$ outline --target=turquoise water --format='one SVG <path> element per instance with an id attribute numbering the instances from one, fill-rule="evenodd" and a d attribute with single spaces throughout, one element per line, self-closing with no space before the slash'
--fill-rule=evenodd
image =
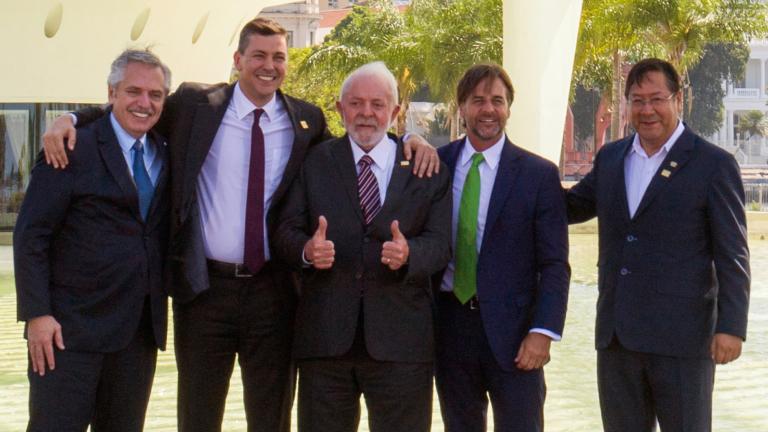
<path id="1" fill-rule="evenodd" d="M 596 289 L 595 265 L 597 253 L 596 235 L 571 235 L 571 263 L 573 273 L 567 322 L 563 341 L 553 344 L 552 361 L 545 369 L 548 391 L 545 413 L 546 430 L 553 432 L 588 432 L 601 430 L 597 397 L 593 341 Z M 753 279 L 748 337 L 742 356 L 737 362 L 717 368 L 714 402 L 714 431 L 764 432 L 768 430 L 768 336 L 768 240 L 750 239 Z M 10 248 L 0 246 L 0 401 L 0 431 L 19 431 L 25 428 L 27 413 L 26 354 L 21 324 L 15 322 L 15 298 L 13 288 Z M 176 431 L 175 411 L 176 379 L 173 351 L 169 349 L 158 357 L 158 367 L 147 417 L 146 431 Z M 235 374 L 232 379 L 223 428 L 227 432 L 245 431 L 246 427 L 242 405 L 242 388 L 239 375 Z M 444 431 L 435 397 L 432 431 Z M 359 430 L 367 431 L 364 413 Z"/>

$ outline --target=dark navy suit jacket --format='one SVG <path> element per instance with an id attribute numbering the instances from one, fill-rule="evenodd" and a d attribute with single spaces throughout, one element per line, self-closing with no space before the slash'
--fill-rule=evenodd
<path id="1" fill-rule="evenodd" d="M 565 204 L 557 167 L 550 162 L 516 146 L 507 140 L 504 144 L 488 209 L 482 243 L 478 259 L 477 276 L 477 292 L 484 329 L 490 346 L 499 365 L 507 371 L 516 370 L 514 361 L 521 342 L 531 328 L 543 328 L 562 335 L 566 312 L 569 278 L 567 223 Z M 438 150 L 440 157 L 453 175 L 459 155 L 467 140 L 461 138 Z M 439 288 L 442 275 L 439 275 L 435 285 Z M 459 339 L 449 343 L 464 344 Z M 443 341 L 452 337 L 448 334 L 443 336 Z"/>
<path id="2" fill-rule="evenodd" d="M 709 356 L 709 346 L 714 333 L 721 332 L 745 338 L 750 280 L 743 188 L 738 165 L 730 154 L 699 137 L 686 127 L 652 179 L 634 216 L 630 218 L 627 202 L 623 161 L 632 144 L 633 136 L 607 145 L 597 154 L 592 171 L 567 193 L 570 222 L 581 222 L 597 216 L 599 229 L 599 295 L 597 307 L 596 344 L 598 349 L 607 347 L 615 334 L 624 347 L 634 351 L 678 357 Z"/>
<path id="3" fill-rule="evenodd" d="M 41 153 L 35 166 L 14 232 L 14 257 L 19 319 L 25 321 L 44 315 L 53 315 L 62 326 L 63 338 L 68 350 L 96 352 L 113 352 L 126 348 L 136 333 L 147 296 L 150 300 L 155 341 L 161 349 L 165 345 L 167 321 L 167 297 L 162 284 L 163 260 L 167 245 L 169 202 L 167 191 L 169 165 L 165 141 L 157 134 L 151 132 L 147 135 L 158 148 L 157 155 L 164 160 L 146 222 L 141 219 L 137 192 L 107 113 L 98 120 L 77 130 L 78 142 L 76 149 L 69 154 L 70 164 L 66 170 L 58 170 L 45 163 Z"/>

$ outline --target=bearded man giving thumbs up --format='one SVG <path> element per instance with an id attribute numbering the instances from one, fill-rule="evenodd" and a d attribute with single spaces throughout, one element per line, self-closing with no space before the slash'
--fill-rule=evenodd
<path id="1" fill-rule="evenodd" d="M 431 424 L 433 341 L 433 295 L 429 276 L 445 267 L 450 257 L 451 190 L 446 169 L 429 178 L 417 178 L 402 157 L 401 144 L 386 132 L 399 111 L 395 78 L 382 62 L 368 64 L 350 73 L 343 85 L 337 106 L 348 134 L 311 149 L 282 209 L 274 246 L 280 257 L 301 272 L 302 285 L 296 321 L 293 351 L 299 368 L 298 431 L 356 431 L 360 415 L 359 399 L 365 395 L 371 432 L 428 431 Z"/>

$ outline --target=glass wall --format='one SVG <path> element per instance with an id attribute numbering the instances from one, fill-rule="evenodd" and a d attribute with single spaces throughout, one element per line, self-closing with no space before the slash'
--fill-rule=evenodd
<path id="1" fill-rule="evenodd" d="M 30 173 L 41 144 L 41 137 L 49 123 L 59 115 L 89 105 L 81 104 L 64 104 L 60 103 L 44 104 L 6 104 L 0 103 L 0 230 L 12 230 L 29 180 Z"/>

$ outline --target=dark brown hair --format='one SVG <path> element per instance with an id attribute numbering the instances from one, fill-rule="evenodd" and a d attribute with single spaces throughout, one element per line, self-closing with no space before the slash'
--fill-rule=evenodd
<path id="1" fill-rule="evenodd" d="M 666 61 L 656 58 L 648 58 L 642 60 L 634 65 L 628 74 L 624 92 L 625 98 L 629 99 L 629 94 L 630 88 L 634 85 L 640 85 L 648 73 L 653 72 L 660 72 L 665 76 L 667 89 L 673 94 L 679 92 L 681 88 L 681 80 L 679 75 L 672 64 Z"/>
<path id="2" fill-rule="evenodd" d="M 502 67 L 496 64 L 487 63 L 485 64 L 478 64 L 471 67 L 464 73 L 457 86 L 457 104 L 461 105 L 467 100 L 472 92 L 479 84 L 485 80 L 488 86 L 492 85 L 496 78 L 501 80 L 507 90 L 507 99 L 510 106 L 514 97 L 514 88 L 508 75 Z"/>
<path id="3" fill-rule="evenodd" d="M 264 18 L 257 17 L 245 24 L 240 33 L 238 47 L 238 51 L 243 55 L 249 43 L 250 36 L 254 34 L 265 36 L 279 35 L 284 37 L 287 35 L 287 31 L 280 24 L 275 21 Z"/>

